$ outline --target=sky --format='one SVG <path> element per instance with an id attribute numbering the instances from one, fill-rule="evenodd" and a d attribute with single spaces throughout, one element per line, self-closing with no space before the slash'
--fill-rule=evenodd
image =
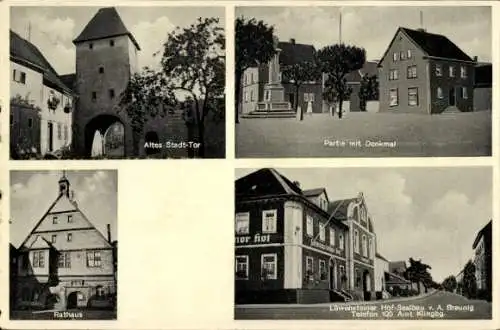
<path id="1" fill-rule="evenodd" d="M 423 15 L 423 26 L 429 32 L 445 35 L 471 57 L 478 56 L 479 61 L 491 62 L 491 32 L 492 28 L 490 7 L 424 7 L 408 6 L 390 7 L 386 6 L 370 7 L 314 7 L 264 7 L 237 7 L 235 17 L 242 17 L 255 18 L 275 27 L 275 33 L 281 41 L 287 41 L 293 37 L 297 43 L 312 44 L 318 49 L 327 45 L 336 44 L 339 40 L 339 13 L 342 12 L 342 42 L 352 44 L 365 48 L 367 55 L 367 60 L 379 60 L 382 56 L 399 27 L 420 28 L 420 10 Z"/>
<path id="2" fill-rule="evenodd" d="M 408 260 L 409 258 L 420 259 L 431 266 L 431 273 L 435 281 L 440 282 L 449 275 L 457 275 L 473 254 L 472 246 L 477 232 L 492 219 L 492 169 L 487 167 L 452 167 L 448 168 L 346 168 L 324 169 L 320 168 L 298 169 L 276 169 L 292 181 L 299 181 L 302 189 L 309 189 L 322 187 L 326 188 L 329 199 L 334 200 L 357 197 L 359 192 L 363 192 L 369 213 L 372 217 L 377 240 L 377 252 L 390 261 Z M 236 179 L 255 171 L 257 169 L 236 169 Z"/>
<path id="3" fill-rule="evenodd" d="M 82 31 L 85 26 L 95 14 L 100 7 L 90 7 L 63 6 L 59 7 L 11 7 L 10 28 L 28 40 L 28 26 L 31 26 L 31 42 L 37 46 L 54 68 L 59 75 L 75 72 L 75 48 L 72 42 Z M 225 27 L 224 15 L 225 7 L 116 7 L 125 25 L 134 36 L 141 48 L 138 56 L 139 68 L 146 66 L 153 67 L 160 62 L 158 57 L 153 57 L 154 53 L 162 49 L 162 44 L 166 41 L 168 33 L 172 32 L 177 27 L 186 27 L 195 22 L 198 17 L 215 17 L 220 19 L 219 23 L 220 27 Z"/>
<path id="4" fill-rule="evenodd" d="M 10 184 L 10 214 L 11 220 L 10 241 L 16 248 L 20 245 L 52 204 L 58 196 L 59 191 L 58 182 L 62 175 L 62 171 L 11 171 Z M 117 172 L 113 170 L 86 171 L 67 171 L 66 176 L 70 183 L 70 190 L 74 190 L 74 196 L 79 208 L 100 232 L 107 238 L 107 224 L 111 224 L 111 234 L 112 240 L 117 240 L 117 202 Z"/>

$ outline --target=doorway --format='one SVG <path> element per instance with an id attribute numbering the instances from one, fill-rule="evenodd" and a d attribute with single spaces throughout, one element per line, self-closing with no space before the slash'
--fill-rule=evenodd
<path id="1" fill-rule="evenodd" d="M 334 262 L 330 261 L 329 270 L 329 284 L 330 290 L 336 290 L 335 272 L 335 268 L 333 263 Z"/>
<path id="2" fill-rule="evenodd" d="M 449 105 L 451 106 L 455 106 L 456 104 L 456 95 L 455 88 L 453 87 L 451 87 L 449 91 Z"/>
<path id="3" fill-rule="evenodd" d="M 67 300 L 67 309 L 73 309 L 77 308 L 78 304 L 78 297 L 79 293 L 81 296 L 81 293 L 77 291 L 76 291 L 69 294 Z"/>
<path id="4" fill-rule="evenodd" d="M 51 152 L 53 151 L 53 124 L 54 123 L 50 122 L 48 124 L 48 151 Z"/>
<path id="5" fill-rule="evenodd" d="M 371 300 L 371 279 L 370 274 L 368 271 L 364 271 L 363 276 L 363 292 L 364 300 L 366 301 Z"/>
<path id="6" fill-rule="evenodd" d="M 288 93 L 288 101 L 290 102 L 292 110 L 293 109 L 295 109 L 295 94 L 293 93 Z"/>

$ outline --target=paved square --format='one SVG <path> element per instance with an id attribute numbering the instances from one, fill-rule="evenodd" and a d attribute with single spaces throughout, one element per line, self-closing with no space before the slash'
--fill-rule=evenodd
<path id="1" fill-rule="evenodd" d="M 302 122 L 295 119 L 263 118 L 241 119 L 235 128 L 236 142 L 236 157 L 241 158 L 340 157 L 466 157 L 491 155 L 491 110 L 472 113 L 459 113 L 435 115 L 379 113 L 346 113 L 342 119 L 325 114 L 306 115 Z"/>

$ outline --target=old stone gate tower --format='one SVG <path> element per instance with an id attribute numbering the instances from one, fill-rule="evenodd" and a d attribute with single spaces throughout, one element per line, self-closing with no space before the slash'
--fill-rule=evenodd
<path id="1" fill-rule="evenodd" d="M 144 142 L 179 142 L 187 140 L 187 130 L 182 119 L 181 111 L 176 111 L 166 117 L 149 118 L 146 122 L 144 132 L 138 147 L 139 155 L 134 154 L 132 131 L 129 118 L 124 110 L 120 110 L 119 103 L 121 94 L 126 88 L 131 76 L 139 70 L 137 56 L 141 49 L 137 41 L 125 26 L 117 11 L 114 7 L 100 9 L 89 22 L 73 42 L 76 48 L 76 72 L 72 84 L 78 96 L 75 106 L 74 119 L 74 149 L 78 154 L 87 158 L 91 156 L 91 150 L 97 132 L 101 139 L 105 140 L 110 131 L 123 131 L 123 147 L 115 157 L 136 157 L 145 155 L 149 151 L 144 148 Z M 151 156 L 164 157 L 187 157 L 187 150 L 162 148 L 153 152 Z"/>

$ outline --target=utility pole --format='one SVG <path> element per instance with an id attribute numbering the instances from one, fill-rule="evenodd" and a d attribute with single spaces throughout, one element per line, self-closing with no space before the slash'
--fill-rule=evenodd
<path id="1" fill-rule="evenodd" d="M 31 41 L 31 22 L 28 22 L 28 34 L 27 38 L 30 43 Z"/>
<path id="2" fill-rule="evenodd" d="M 423 31 L 424 29 L 424 23 L 423 12 L 424 11 L 420 10 L 420 27 Z"/>
<path id="3" fill-rule="evenodd" d="M 340 8 L 339 15 L 339 44 L 343 43 L 342 42 L 342 8 Z"/>

